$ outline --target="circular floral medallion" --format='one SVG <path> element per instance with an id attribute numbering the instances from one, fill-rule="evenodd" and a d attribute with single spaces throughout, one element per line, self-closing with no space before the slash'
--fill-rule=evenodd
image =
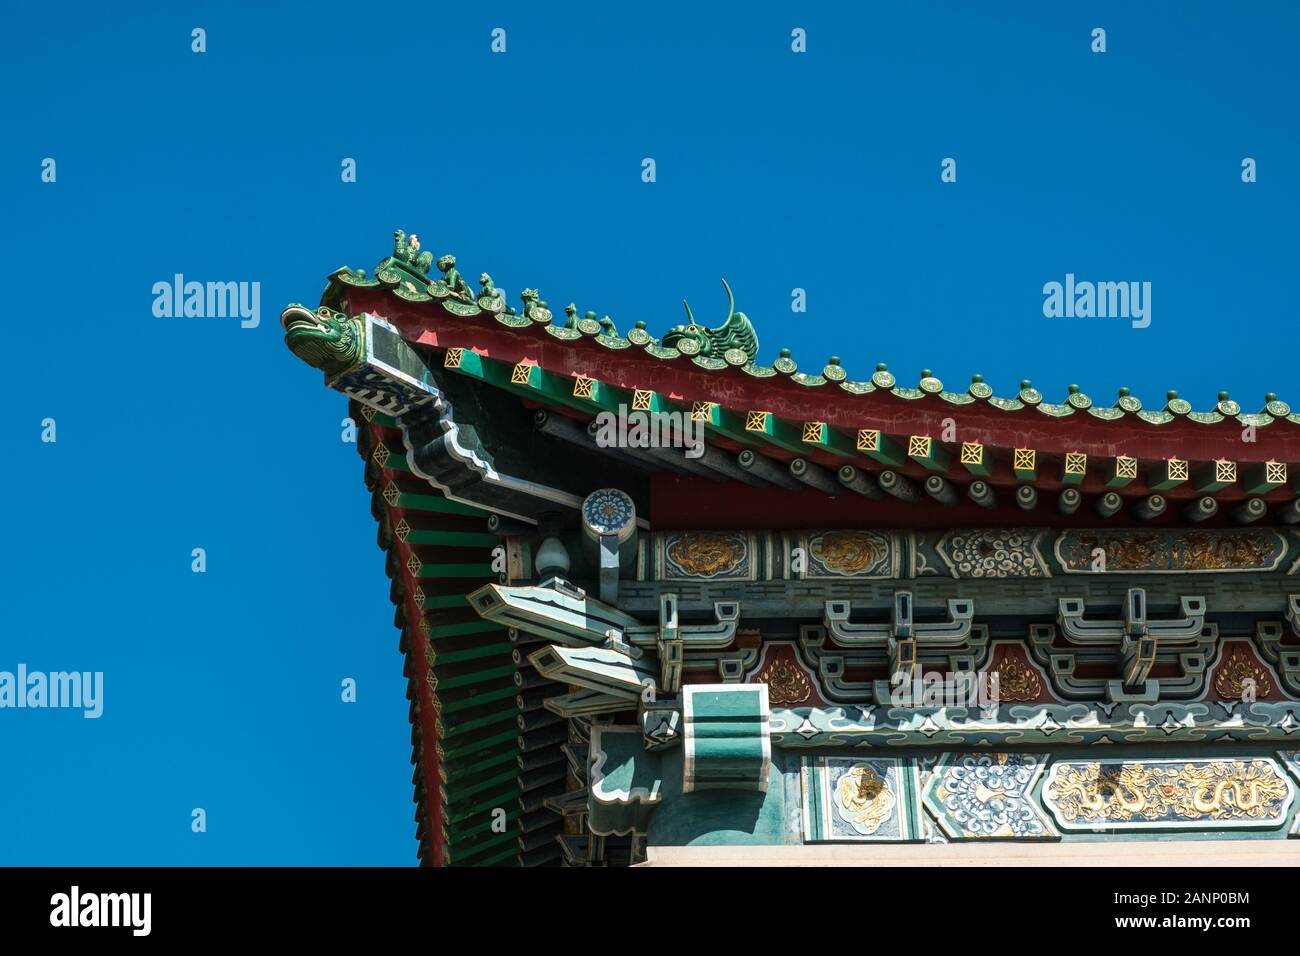
<path id="1" fill-rule="evenodd" d="M 585 527 L 596 536 L 619 535 L 629 532 L 635 523 L 635 506 L 630 496 L 618 489 L 600 489 L 587 496 L 582 507 L 582 514 Z"/>

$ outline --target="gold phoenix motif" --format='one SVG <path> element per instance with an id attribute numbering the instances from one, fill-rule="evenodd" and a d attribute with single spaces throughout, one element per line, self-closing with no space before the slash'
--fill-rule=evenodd
<path id="1" fill-rule="evenodd" d="M 1245 567 L 1260 567 L 1268 565 L 1272 558 L 1272 549 L 1263 536 L 1257 534 L 1224 536 L 1202 532 L 1190 532 L 1185 535 L 1181 548 L 1182 566 L 1188 570 L 1216 570 Z"/>
<path id="2" fill-rule="evenodd" d="M 672 541 L 668 548 L 668 557 L 689 574 L 711 576 L 732 571 L 743 559 L 746 551 L 744 540 L 738 535 L 708 532 L 687 533 Z"/>
<path id="3" fill-rule="evenodd" d="M 1271 763 L 1259 760 L 1223 760 L 1197 764 L 1167 764 L 1151 766 L 1141 764 L 1065 764 L 1060 766 L 1048 792 L 1066 821 L 1115 822 L 1225 820 L 1276 817 L 1289 792 L 1286 782 L 1278 776 Z"/>
<path id="4" fill-rule="evenodd" d="M 1255 698 L 1269 694 L 1273 691 L 1266 671 L 1252 660 L 1251 656 L 1238 644 L 1231 654 L 1218 670 L 1214 681 L 1215 690 L 1225 699 L 1245 700 L 1249 696 Z"/>
<path id="5" fill-rule="evenodd" d="M 839 779 L 837 790 L 838 801 L 850 823 L 861 832 L 867 834 L 874 833 L 889 818 L 895 803 L 894 795 L 880 776 L 868 766 L 860 765 L 854 767 Z"/>
<path id="6" fill-rule="evenodd" d="M 823 533 L 812 540 L 810 549 L 813 556 L 830 570 L 845 574 L 859 573 L 873 566 L 887 554 L 887 547 L 879 536 L 864 532 L 852 531 L 835 531 Z"/>
<path id="7" fill-rule="evenodd" d="M 996 672 L 998 676 L 998 695 L 1001 700 L 1017 702 L 1029 702 L 1037 699 L 1042 691 L 1041 681 L 1033 669 L 1016 657 L 1008 655 L 1004 657 Z"/>
<path id="8" fill-rule="evenodd" d="M 1167 559 L 1167 543 L 1163 536 L 1156 533 L 1134 534 L 1121 537 L 1106 537 L 1086 533 L 1080 535 L 1079 540 L 1085 554 L 1090 554 L 1099 548 L 1104 553 L 1107 565 L 1112 570 L 1126 570 L 1146 568 L 1164 564 Z"/>
<path id="9" fill-rule="evenodd" d="M 769 703 L 773 705 L 786 705 L 803 703 L 810 698 L 812 689 L 810 680 L 799 667 L 788 659 L 778 659 L 767 666 L 757 677 L 757 682 L 768 684 Z"/>
<path id="10" fill-rule="evenodd" d="M 1110 570 L 1135 570 L 1167 568 L 1188 571 L 1212 571 L 1269 567 L 1276 556 L 1268 535 L 1257 533 L 1225 534 L 1201 531 L 1183 533 L 1170 538 L 1158 532 L 1136 533 L 1112 536 L 1085 533 L 1079 535 L 1080 546 L 1086 554 L 1100 548 L 1104 553 Z"/>

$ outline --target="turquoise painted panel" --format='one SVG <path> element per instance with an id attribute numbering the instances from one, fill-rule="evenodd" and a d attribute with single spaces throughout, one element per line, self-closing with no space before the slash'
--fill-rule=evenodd
<path id="1" fill-rule="evenodd" d="M 800 842 L 797 807 L 792 811 L 783 782 L 783 775 L 775 765 L 770 767 L 768 784 L 763 791 L 711 790 L 683 793 L 672 784 L 681 777 L 684 753 L 679 747 L 665 753 L 662 766 L 665 783 L 665 797 L 650 821 L 647 834 L 647 846 L 723 845 L 777 845 Z"/>
<path id="2" fill-rule="evenodd" d="M 766 684 L 715 684 L 683 686 L 684 768 L 683 791 L 688 793 L 703 789 L 766 790 L 771 759 L 771 738 Z"/>
<path id="3" fill-rule="evenodd" d="M 815 757 L 803 760 L 802 781 L 804 828 L 807 842 L 902 842 L 923 840 L 917 767 L 911 760 L 891 758 Z"/>
<path id="4" fill-rule="evenodd" d="M 634 832 L 645 832 L 651 818 L 663 799 L 664 783 L 660 752 L 645 750 L 640 728 L 624 726 L 606 727 L 597 726 L 592 728 L 590 750 L 590 785 L 588 799 L 589 825 L 592 831 L 600 835 L 622 835 Z"/>

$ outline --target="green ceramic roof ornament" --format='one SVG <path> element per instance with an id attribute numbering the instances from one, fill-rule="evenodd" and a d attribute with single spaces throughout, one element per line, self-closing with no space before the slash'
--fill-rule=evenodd
<path id="1" fill-rule="evenodd" d="M 480 290 L 478 294 L 478 306 L 488 312 L 501 313 L 505 307 L 505 297 L 503 292 L 496 287 L 489 273 L 483 272 L 479 279 Z"/>
<path id="2" fill-rule="evenodd" d="M 323 306 L 314 312 L 300 306 L 293 306 L 285 310 L 281 317 L 287 347 L 301 360 L 331 376 L 351 368 L 362 360 L 364 349 L 362 325 L 360 318 L 352 318 Z"/>
<path id="3" fill-rule="evenodd" d="M 520 296 L 523 301 L 522 316 L 540 324 L 549 324 L 552 319 L 552 315 L 546 302 L 540 299 L 539 293 L 537 289 L 525 288 Z"/>
<path id="4" fill-rule="evenodd" d="M 688 303 L 684 302 L 689 324 L 676 326 L 663 336 L 663 347 L 675 347 L 685 354 L 706 357 L 720 357 L 730 349 L 740 349 L 752 360 L 756 357 L 759 345 L 756 330 L 745 314 L 734 310 L 734 297 L 728 284 L 724 278 L 722 282 L 728 298 L 728 317 L 722 326 L 715 328 L 707 328 L 696 324 Z"/>
<path id="5" fill-rule="evenodd" d="M 465 302 L 472 302 L 474 297 L 465 280 L 455 267 L 456 263 L 455 255 L 445 255 L 437 260 L 437 269 L 443 273 L 443 282 L 450 294 Z"/>
<path id="6" fill-rule="evenodd" d="M 433 260 L 432 253 L 428 252 L 421 252 L 418 235 L 412 233 L 408 239 L 403 230 L 399 229 L 394 232 L 394 247 L 393 258 L 407 265 L 418 273 L 427 275 Z"/>

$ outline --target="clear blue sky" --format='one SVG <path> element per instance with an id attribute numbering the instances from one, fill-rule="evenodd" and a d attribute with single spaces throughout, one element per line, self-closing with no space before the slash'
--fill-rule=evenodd
<path id="1" fill-rule="evenodd" d="M 356 448 L 338 440 L 346 402 L 283 348 L 276 315 L 292 300 L 315 305 L 327 273 L 344 264 L 372 269 L 401 226 L 473 278 L 486 268 L 511 296 L 532 285 L 557 309 L 568 301 L 659 332 L 680 321 L 683 296 L 709 325 L 724 317 L 721 274 L 758 327 L 766 362 L 784 345 L 810 371 L 835 352 L 856 379 L 883 360 L 909 386 L 925 367 L 958 389 L 978 370 L 1004 396 L 1025 377 L 1058 402 L 1071 382 L 1108 405 L 1121 384 L 1157 408 L 1170 387 L 1204 409 L 1223 388 L 1254 412 L 1268 390 L 1299 404 L 1293 326 L 1300 307 L 1296 281 L 1298 18 L 1293 4 L 783 3 L 559 6 L 221 2 L 141 12 L 123 4 L 14 5 L 0 38 L 5 148 L 0 153 L 8 341 L 0 435 L 5 489 L 0 669 L 104 671 L 105 714 L 0 710 L 0 864 L 414 864 L 408 711 L 387 584 Z M 1152 327 L 1042 317 L 1042 285 L 1065 276 L 1152 282 Z M 261 327 L 242 330 L 234 319 L 155 319 L 150 288 L 180 272 L 190 279 L 261 282 Z M 807 289 L 808 314 L 791 314 L 792 288 Z M 339 701 L 342 678 L 358 680 L 358 703 Z M 208 573 L 190 573 L 192 548 L 207 549 Z M 958 182 L 940 183 L 942 158 L 958 160 Z M 492 28 L 507 30 L 507 54 L 489 52 Z M 358 183 L 340 182 L 342 158 L 357 159 Z M 1242 158 L 1257 159 L 1259 182 L 1241 183 Z M 807 29 L 807 54 L 790 52 L 792 28 Z M 207 810 L 208 833 L 190 832 L 192 808 Z M 1107 29 L 1107 53 L 1090 52 L 1092 28 Z M 207 30 L 207 53 L 191 53 L 191 28 Z M 57 444 L 40 442 L 43 418 L 57 420 Z M 57 183 L 40 182 L 43 158 L 57 160 Z M 641 182 L 642 158 L 657 160 L 657 183 Z"/>

